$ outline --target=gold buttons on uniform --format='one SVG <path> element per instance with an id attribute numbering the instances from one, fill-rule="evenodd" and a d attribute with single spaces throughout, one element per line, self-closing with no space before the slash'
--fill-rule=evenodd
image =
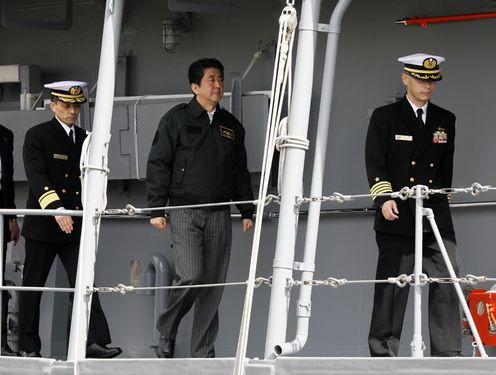
<path id="1" fill-rule="evenodd" d="M 65 178 L 68 178 L 70 176 L 67 174 L 65 174 Z"/>
<path id="2" fill-rule="evenodd" d="M 50 190 L 49 189 L 49 187 L 45 186 L 44 189 L 46 191 Z"/>
<path id="3" fill-rule="evenodd" d="M 431 180 L 428 181 L 431 185 L 433 181 Z"/>
<path id="4" fill-rule="evenodd" d="M 429 167 L 430 165 L 430 167 L 434 167 L 434 163 L 430 163 Z"/>
<path id="5" fill-rule="evenodd" d="M 416 164 L 415 160 L 414 162 L 413 160 L 411 163 L 412 166 L 415 166 Z"/>
<path id="6" fill-rule="evenodd" d="M 79 192 L 77 190 L 75 194 L 78 195 L 79 195 Z"/>
<path id="7" fill-rule="evenodd" d="M 412 176 L 410 179 L 410 182 L 414 182 L 415 180 Z"/>
<path id="8" fill-rule="evenodd" d="M 66 193 L 66 190 L 64 189 L 62 189 L 62 193 Z"/>
<path id="9" fill-rule="evenodd" d="M 79 207 L 77 206 L 74 208 L 77 210 L 79 210 Z"/>

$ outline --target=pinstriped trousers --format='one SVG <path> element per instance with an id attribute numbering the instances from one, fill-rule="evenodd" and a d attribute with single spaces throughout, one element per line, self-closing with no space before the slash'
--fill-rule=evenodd
<path id="1" fill-rule="evenodd" d="M 226 278 L 230 254 L 232 235 L 230 210 L 212 211 L 197 209 L 181 209 L 170 211 L 170 223 L 175 253 L 175 263 L 176 277 L 173 282 L 173 286 L 179 286 L 199 284 L 224 283 Z M 156 326 L 163 336 L 174 340 L 181 320 L 194 304 L 195 306 L 191 343 L 191 357 L 215 357 L 214 345 L 218 330 L 218 310 L 224 287 L 213 287 L 211 288 L 172 289 L 169 298 L 169 305 L 167 310 L 161 314 L 157 322 Z"/>

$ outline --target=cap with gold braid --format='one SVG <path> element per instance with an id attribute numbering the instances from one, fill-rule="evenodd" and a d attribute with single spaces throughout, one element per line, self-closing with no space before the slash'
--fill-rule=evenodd
<path id="1" fill-rule="evenodd" d="M 438 81 L 442 79 L 441 71 L 439 64 L 446 60 L 444 57 L 422 53 L 416 53 L 408 56 L 400 57 L 397 61 L 404 63 L 404 73 L 405 73 L 415 78 L 420 80 L 433 81 Z"/>
<path id="2" fill-rule="evenodd" d="M 43 87 L 51 89 L 51 95 L 61 101 L 66 103 L 73 104 L 84 104 L 87 100 L 84 93 L 83 88 L 87 86 L 87 82 L 77 81 L 60 81 L 52 83 L 46 84 Z"/>

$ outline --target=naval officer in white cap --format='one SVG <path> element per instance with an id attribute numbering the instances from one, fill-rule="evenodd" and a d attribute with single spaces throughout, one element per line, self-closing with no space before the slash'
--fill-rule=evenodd
<path id="1" fill-rule="evenodd" d="M 78 210 L 82 209 L 79 161 L 83 142 L 87 133 L 76 125 L 80 111 L 80 105 L 86 102 L 86 97 L 84 92 L 85 82 L 75 81 L 63 81 L 44 85 L 51 90 L 51 98 L 50 107 L 54 114 L 54 119 L 30 128 L 26 134 L 23 149 L 24 166 L 29 185 L 29 193 L 25 208 L 34 209 L 61 209 Z M 82 217 L 60 216 L 31 216 L 27 215 L 22 226 L 22 234 L 25 238 L 25 259 L 23 271 L 23 286 L 44 286 L 54 259 L 58 255 L 66 271 L 70 286 L 75 287 Z M 39 333 L 39 325 L 41 292 L 21 292 L 19 312 L 19 347 L 21 356 L 34 357 L 41 357 L 41 343 Z M 111 341 L 108 325 L 97 294 L 93 294 L 86 356 L 93 358 L 111 358 L 120 354 L 122 349 L 106 347 Z"/>
<path id="2" fill-rule="evenodd" d="M 366 140 L 365 154 L 367 174 L 371 194 L 382 194 L 400 190 L 405 186 L 424 185 L 432 189 L 452 187 L 453 161 L 455 138 L 455 115 L 429 101 L 442 77 L 440 65 L 445 59 L 440 56 L 423 53 L 417 53 L 397 59 L 404 64 L 401 78 L 407 94 L 398 102 L 375 109 L 371 117 Z M 413 272 L 414 264 L 415 202 L 412 198 L 405 201 L 387 196 L 375 196 L 374 201 L 376 212 L 374 228 L 379 251 L 376 275 L 376 279 L 383 279 Z M 406 305 L 408 299 L 409 287 L 401 288 L 393 284 L 375 284 L 374 303 L 368 341 L 371 356 L 397 356 Z M 452 284 L 435 284 L 429 284 L 429 312 L 430 348 L 432 356 L 461 356 L 461 323 L 457 295 Z M 437 223 L 454 269 L 458 273 L 456 257 L 456 239 L 447 195 L 430 195 L 424 202 L 424 206 L 433 209 Z M 425 219 L 423 239 L 423 272 L 432 277 L 449 277 L 448 271 L 429 224 Z"/>

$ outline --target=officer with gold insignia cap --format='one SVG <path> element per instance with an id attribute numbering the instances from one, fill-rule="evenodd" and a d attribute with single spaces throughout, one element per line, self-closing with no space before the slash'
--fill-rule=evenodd
<path id="1" fill-rule="evenodd" d="M 455 115 L 429 101 L 436 88 L 436 82 L 442 79 L 440 64 L 444 61 L 444 57 L 423 53 L 417 53 L 397 59 L 404 64 L 401 78 L 407 94 L 398 102 L 375 109 L 371 117 L 366 140 L 365 154 L 367 174 L 371 194 L 378 195 L 400 190 L 406 186 L 424 185 L 434 189 L 452 187 L 455 128 Z M 413 272 L 415 243 L 415 202 L 412 198 L 405 201 L 387 196 L 375 196 L 374 201 L 376 212 L 374 228 L 379 251 L 376 278 L 383 279 Z M 369 335 L 369 348 L 372 356 L 397 356 L 409 288 L 401 288 L 392 284 L 375 284 L 374 304 Z M 432 356 L 459 356 L 461 351 L 460 318 L 457 295 L 452 284 L 431 284 L 429 288 L 429 304 L 430 349 Z M 456 257 L 456 239 L 447 195 L 430 195 L 423 205 L 433 209 L 436 221 L 455 271 L 459 272 Z M 448 271 L 429 223 L 425 219 L 423 241 L 423 272 L 432 277 L 449 277 Z"/>
<path id="2" fill-rule="evenodd" d="M 418 53 L 406 56 L 405 56 L 398 59 L 398 61 L 404 63 L 404 73 L 414 78 L 421 80 L 434 81 L 438 81 L 442 79 L 441 71 L 439 64 L 445 61 L 444 57 L 433 55 L 429 55 L 422 53 Z"/>
<path id="3" fill-rule="evenodd" d="M 62 209 L 77 210 L 82 209 L 79 161 L 83 142 L 87 133 L 76 125 L 80 111 L 80 105 L 87 100 L 83 90 L 87 83 L 78 81 L 63 81 L 44 85 L 51 90 L 50 107 L 54 114 L 54 119 L 31 128 L 26 132 L 23 150 L 23 159 L 29 186 L 29 192 L 26 208 L 33 209 Z M 70 286 L 74 287 L 76 278 L 82 217 L 60 216 L 35 216 L 27 215 L 24 220 L 22 234 L 25 238 L 25 260 L 23 272 L 23 286 L 44 286 L 54 259 L 58 255 L 66 271 Z M 19 348 L 22 356 L 41 357 L 41 344 L 39 333 L 39 321 L 41 292 L 21 292 L 19 312 Z M 93 295 L 86 356 L 94 358 L 111 358 L 120 354 L 122 349 L 106 347 L 111 341 L 108 325 L 97 294 Z"/>

